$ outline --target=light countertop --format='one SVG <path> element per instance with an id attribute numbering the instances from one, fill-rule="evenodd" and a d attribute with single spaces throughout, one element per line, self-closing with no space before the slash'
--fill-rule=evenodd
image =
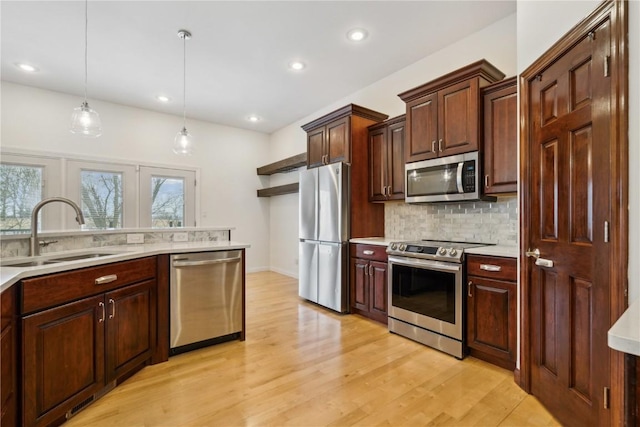
<path id="1" fill-rule="evenodd" d="M 353 238 L 348 241 L 351 243 L 366 244 L 383 246 L 387 246 L 394 241 L 399 241 L 396 239 L 391 239 L 383 237 L 369 237 L 365 238 Z"/>
<path id="2" fill-rule="evenodd" d="M 640 297 L 634 301 L 608 331 L 608 343 L 609 347 L 622 352 L 635 355 L 640 357 Z"/>
<path id="3" fill-rule="evenodd" d="M 514 258 L 518 258 L 519 254 L 519 250 L 517 246 L 512 246 L 495 245 L 491 246 L 487 246 L 472 248 L 465 249 L 465 253 L 470 254 L 493 256 L 505 257 Z"/>
<path id="4" fill-rule="evenodd" d="M 0 270 L 0 293 L 22 279 L 45 274 L 56 273 L 74 269 L 88 267 L 115 262 L 162 254 L 168 254 L 211 251 L 228 250 L 248 248 L 249 244 L 231 241 L 204 241 L 200 242 L 168 243 L 160 243 L 136 245 L 127 245 L 102 247 L 45 254 L 35 259 L 47 259 L 86 253 L 107 253 L 111 255 L 72 261 L 55 263 L 34 267 L 19 267 L 3 266 Z M 28 261 L 34 258 L 26 257 L 3 259 L 3 262 L 24 260 Z"/>

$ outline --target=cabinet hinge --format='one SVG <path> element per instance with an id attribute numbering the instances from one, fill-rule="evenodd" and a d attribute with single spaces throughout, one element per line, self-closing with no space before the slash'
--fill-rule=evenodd
<path id="1" fill-rule="evenodd" d="M 604 409 L 609 409 L 610 407 L 610 390 L 608 387 L 604 387 L 603 392 L 603 405 Z"/>
<path id="2" fill-rule="evenodd" d="M 605 77 L 609 77 L 610 73 L 610 55 L 608 55 L 604 57 L 604 75 Z"/>
<path id="3" fill-rule="evenodd" d="M 609 221 L 604 221 L 604 241 L 605 243 L 609 243 Z"/>

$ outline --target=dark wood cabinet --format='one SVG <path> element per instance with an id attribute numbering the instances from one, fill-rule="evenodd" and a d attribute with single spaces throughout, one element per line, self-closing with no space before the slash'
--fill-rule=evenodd
<path id="1" fill-rule="evenodd" d="M 359 244 L 350 244 L 350 284 L 351 312 L 359 314 L 385 324 L 387 323 L 387 261 L 386 246 Z"/>
<path id="2" fill-rule="evenodd" d="M 369 200 L 373 202 L 392 200 L 403 200 L 405 196 L 404 191 L 405 183 L 404 168 L 405 114 L 378 124 L 373 125 L 369 127 Z"/>
<path id="3" fill-rule="evenodd" d="M 504 78 L 504 74 L 485 60 L 481 60 L 398 95 L 406 104 L 406 125 L 407 131 L 405 147 L 405 159 L 406 163 L 480 150 L 481 143 L 481 117 L 480 88 Z"/>
<path id="4" fill-rule="evenodd" d="M 352 163 L 354 144 L 358 143 L 353 136 L 362 132 L 362 126 L 367 126 L 385 120 L 388 116 L 366 108 L 351 104 L 309 123 L 301 127 L 307 132 L 307 166 L 311 168 L 342 161 L 348 163 Z"/>
<path id="5" fill-rule="evenodd" d="M 118 381 L 150 361 L 156 350 L 156 257 L 141 259 L 82 269 L 23 280 L 21 284 L 22 300 L 22 425 L 47 425 L 58 422 L 88 404 L 103 390 L 115 386 Z"/>
<path id="6" fill-rule="evenodd" d="M 0 425 L 5 426 L 13 426 L 17 425 L 17 371 L 16 356 L 17 348 L 16 320 L 17 312 L 15 287 L 12 287 L 3 291 L 0 297 L 0 412 Z"/>
<path id="7" fill-rule="evenodd" d="M 510 370 L 514 370 L 516 361 L 516 338 L 517 274 L 516 259 L 473 255 L 468 255 L 467 262 L 468 285 L 467 292 L 467 342 L 471 355 Z"/>
<path id="8" fill-rule="evenodd" d="M 321 166 L 325 164 L 342 161 L 350 164 L 350 233 L 349 238 L 379 236 L 384 235 L 384 205 L 369 203 L 369 161 L 368 127 L 386 119 L 387 115 L 356 105 L 350 104 L 302 126 L 307 133 L 307 164 L 309 168 Z"/>
<path id="9" fill-rule="evenodd" d="M 518 170 L 517 165 L 517 148 L 518 144 L 517 135 L 518 120 L 517 105 L 517 78 L 513 77 L 493 84 L 483 88 L 484 136 L 484 194 L 515 193 L 517 189 Z"/>

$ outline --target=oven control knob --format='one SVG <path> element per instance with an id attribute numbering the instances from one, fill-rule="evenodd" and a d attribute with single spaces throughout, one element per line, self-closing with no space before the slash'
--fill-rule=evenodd
<path id="1" fill-rule="evenodd" d="M 391 243 L 390 248 L 392 250 L 396 250 L 397 248 L 397 244 L 395 243 Z"/>
<path id="2" fill-rule="evenodd" d="M 452 256 L 456 256 L 457 254 L 457 250 L 455 248 L 451 248 L 449 251 L 449 255 Z"/>
<path id="3" fill-rule="evenodd" d="M 442 255 L 446 255 L 447 252 L 446 248 L 442 247 L 439 250 L 439 254 Z"/>
<path id="4" fill-rule="evenodd" d="M 404 251 L 406 249 L 406 245 L 404 244 L 400 244 L 399 246 L 399 250 L 402 251 Z"/>

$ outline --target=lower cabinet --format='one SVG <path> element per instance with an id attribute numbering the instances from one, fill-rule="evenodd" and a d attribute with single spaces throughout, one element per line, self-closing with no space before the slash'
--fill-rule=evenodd
<path id="1" fill-rule="evenodd" d="M 468 255 L 467 260 L 468 287 L 467 292 L 467 339 L 470 355 L 510 370 L 515 369 L 516 359 L 516 337 L 517 329 L 516 322 L 517 310 L 517 268 L 515 259 L 508 258 Z"/>
<path id="2" fill-rule="evenodd" d="M 16 291 L 14 286 L 2 292 L 0 299 L 1 306 L 0 319 L 0 426 L 13 426 L 17 425 L 17 375 L 16 353 L 17 349 L 16 306 Z"/>
<path id="3" fill-rule="evenodd" d="M 350 244 L 350 300 L 351 312 L 359 314 L 382 323 L 387 323 L 387 261 L 386 246 L 359 244 Z"/>
<path id="4" fill-rule="evenodd" d="M 156 343 L 156 297 L 155 258 L 148 258 L 138 261 L 130 261 L 26 280 L 22 282 L 23 307 L 36 307 L 35 312 L 22 314 L 22 421 L 24 426 L 42 426 L 59 423 L 85 406 L 143 365 L 150 362 Z M 103 287 L 103 292 L 51 307 L 43 297 L 46 290 L 56 286 L 73 296 L 80 296 Z"/>

